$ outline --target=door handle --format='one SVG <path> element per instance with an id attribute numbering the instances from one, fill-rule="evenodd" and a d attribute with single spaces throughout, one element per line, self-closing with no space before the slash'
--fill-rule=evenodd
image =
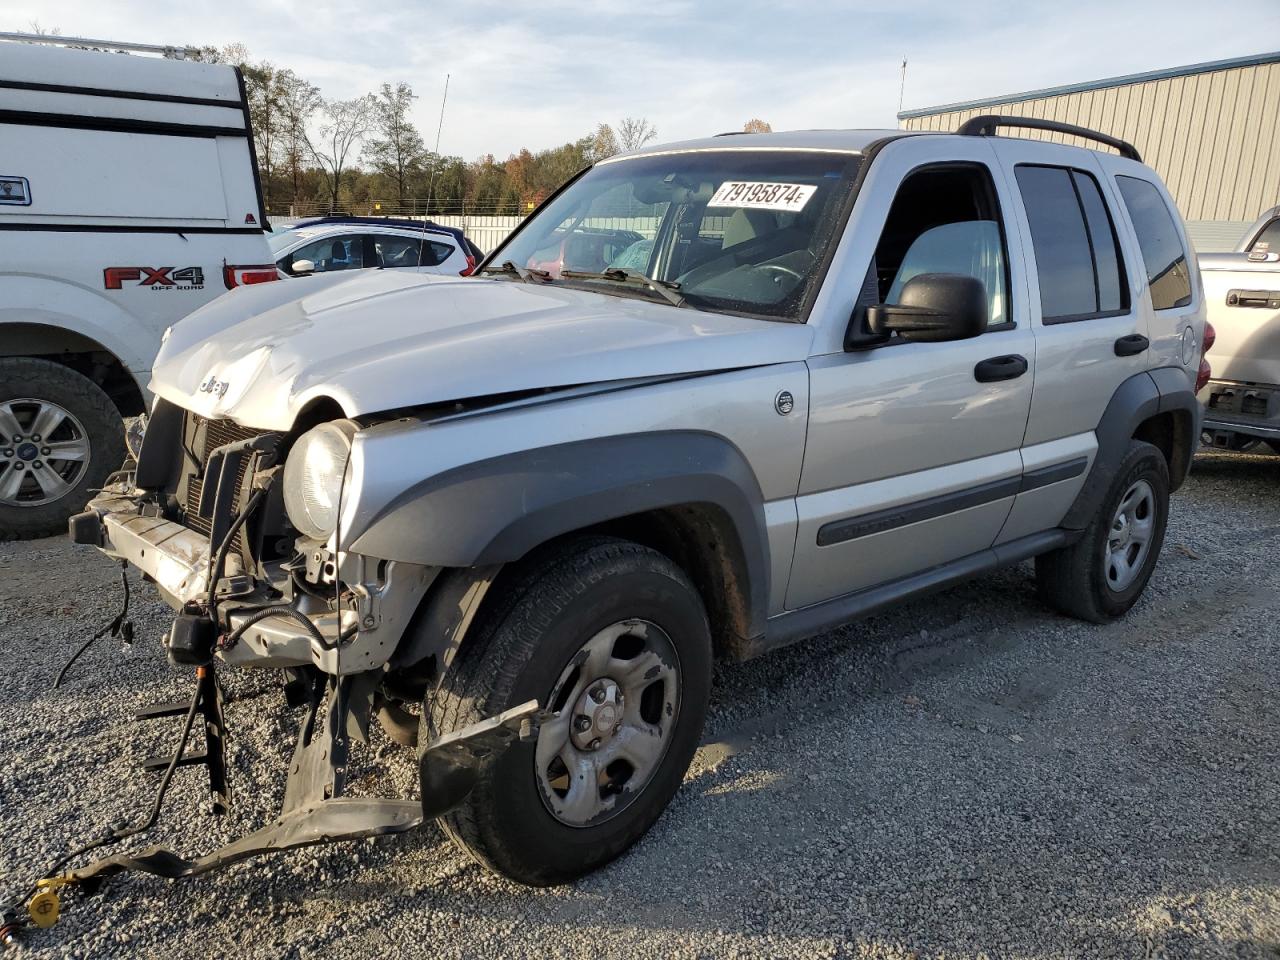
<path id="1" fill-rule="evenodd" d="M 996 357 L 979 362 L 974 369 L 974 378 L 979 382 L 991 382 L 1015 379 L 1023 375 L 1028 370 L 1028 362 L 1024 356 L 1014 354 Z"/>
<path id="2" fill-rule="evenodd" d="M 1149 346 L 1149 339 L 1141 334 L 1132 334 L 1116 339 L 1114 346 L 1114 352 L 1116 356 L 1121 357 L 1134 356 L 1147 350 Z"/>

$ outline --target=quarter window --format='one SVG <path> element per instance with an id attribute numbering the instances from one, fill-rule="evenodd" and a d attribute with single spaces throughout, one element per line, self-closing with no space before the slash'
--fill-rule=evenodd
<path id="1" fill-rule="evenodd" d="M 1157 188 L 1148 181 L 1136 177 L 1117 176 L 1117 183 L 1137 235 L 1144 260 L 1153 307 L 1158 311 L 1190 305 L 1192 297 L 1187 255 L 1168 207 Z"/>
<path id="2" fill-rule="evenodd" d="M 1019 164 L 1015 172 L 1030 226 L 1040 288 L 1042 317 L 1045 322 L 1061 322 L 1109 315 L 1124 311 L 1128 307 L 1121 255 L 1113 224 L 1096 181 L 1086 172 L 1067 168 Z"/>

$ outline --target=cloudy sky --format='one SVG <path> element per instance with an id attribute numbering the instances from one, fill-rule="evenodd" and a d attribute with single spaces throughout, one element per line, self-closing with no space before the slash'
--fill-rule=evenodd
<path id="1" fill-rule="evenodd" d="M 896 0 L 798 3 L 781 0 L 635 0 L 626 4 L 541 0 L 518 4 L 474 0 L 328 3 L 323 0 L 223 0 L 162 4 L 137 0 L 0 0 L 0 30 L 28 30 L 33 22 L 68 36 L 195 45 L 243 43 L 255 58 L 287 66 L 316 83 L 327 98 L 347 98 L 376 89 L 383 81 L 408 81 L 420 96 L 415 116 L 429 146 L 432 142 L 446 73 L 452 76 L 441 150 L 468 158 L 552 146 L 629 115 L 650 118 L 662 142 L 739 128 L 754 116 L 776 128 L 896 126 L 901 60 L 907 57 L 906 109 L 1272 50 L 1280 46 L 1280 3 L 1275 0 L 1071 0 L 1067 2 L 968 0 Z"/>

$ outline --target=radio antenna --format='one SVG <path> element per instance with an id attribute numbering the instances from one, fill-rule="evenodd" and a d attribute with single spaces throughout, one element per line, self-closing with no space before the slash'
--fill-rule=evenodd
<path id="1" fill-rule="evenodd" d="M 426 188 L 426 210 L 422 216 L 422 242 L 417 245 L 417 266 L 422 269 L 422 254 L 426 246 L 426 224 L 431 213 L 431 197 L 435 191 L 435 168 L 440 164 L 440 133 L 444 128 L 444 106 L 449 100 L 449 78 L 452 74 L 444 73 L 444 96 L 440 98 L 440 122 L 435 125 L 435 149 L 431 154 L 431 177 Z"/>

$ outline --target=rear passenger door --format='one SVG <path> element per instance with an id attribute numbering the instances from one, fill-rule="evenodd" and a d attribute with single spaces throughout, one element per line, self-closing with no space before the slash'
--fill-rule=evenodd
<path id="1" fill-rule="evenodd" d="M 1084 482 L 1097 447 L 1095 430 L 1114 392 L 1124 380 L 1147 369 L 1149 345 L 1146 317 L 1139 307 L 1143 276 L 1126 265 L 1126 245 L 1118 228 L 1118 196 L 1091 151 L 1002 137 L 995 146 L 1016 201 L 1012 212 L 1019 222 L 1024 257 L 1035 268 L 1028 271 L 1031 321 L 1036 338 L 1035 380 L 1023 451 L 1024 467 L 1028 477 L 998 541 L 1005 542 L 1058 524 Z"/>

